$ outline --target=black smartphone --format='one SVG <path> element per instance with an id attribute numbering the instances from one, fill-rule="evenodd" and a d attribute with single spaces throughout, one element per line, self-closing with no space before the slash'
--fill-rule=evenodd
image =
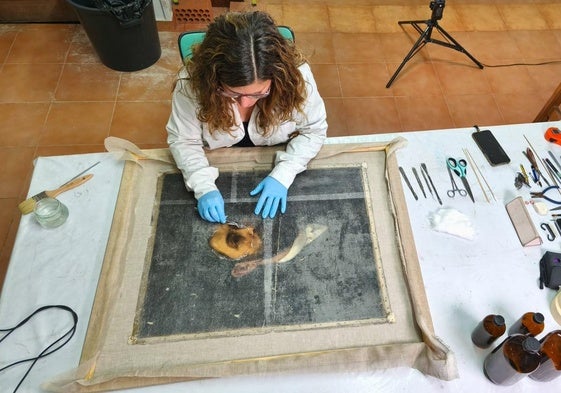
<path id="1" fill-rule="evenodd" d="M 478 146 L 488 161 L 490 165 L 495 166 L 509 163 L 510 159 L 497 140 L 490 130 L 479 130 L 471 134 L 472 136 Z"/>

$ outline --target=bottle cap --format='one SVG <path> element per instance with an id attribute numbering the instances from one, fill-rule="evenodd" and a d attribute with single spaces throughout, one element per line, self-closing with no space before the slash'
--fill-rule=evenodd
<path id="1" fill-rule="evenodd" d="M 532 352 L 535 353 L 539 351 L 541 346 L 539 341 L 535 338 L 531 336 L 527 336 L 524 340 L 522 344 L 523 349 L 528 352 Z"/>
<path id="2" fill-rule="evenodd" d="M 534 312 L 533 318 L 534 322 L 540 324 L 544 323 L 545 317 L 544 319 L 544 315 L 538 312 L 536 312 L 535 314 Z"/>
<path id="3" fill-rule="evenodd" d="M 503 316 L 499 315 L 494 315 L 493 319 L 493 323 L 497 326 L 501 326 L 505 325 L 505 321 Z"/>

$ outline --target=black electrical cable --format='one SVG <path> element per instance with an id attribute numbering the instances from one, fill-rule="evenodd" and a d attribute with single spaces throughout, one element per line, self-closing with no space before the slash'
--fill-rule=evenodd
<path id="1" fill-rule="evenodd" d="M 73 323 L 72 327 L 60 337 L 40 352 L 38 356 L 17 361 L 0 368 L 0 373 L 7 369 L 26 362 L 32 362 L 27 370 L 13 391 L 15 393 L 20 387 L 39 359 L 46 357 L 57 351 L 67 344 L 75 334 L 77 328 L 78 318 L 77 314 L 69 307 L 62 305 L 51 305 L 40 307 L 14 327 L 6 329 L 0 329 L 0 332 L 7 332 L 0 340 L 0 344 L 17 329 L 25 325 L 28 321 L 41 312 L 51 309 L 61 309 L 68 312 L 72 315 Z"/>
<path id="2" fill-rule="evenodd" d="M 483 63 L 481 63 L 483 66 L 492 68 L 495 67 L 500 67 L 521 66 L 538 66 L 550 64 L 554 64 L 561 63 L 561 60 L 550 60 L 552 61 L 547 61 L 536 63 L 516 63 L 504 64 L 490 65 Z"/>

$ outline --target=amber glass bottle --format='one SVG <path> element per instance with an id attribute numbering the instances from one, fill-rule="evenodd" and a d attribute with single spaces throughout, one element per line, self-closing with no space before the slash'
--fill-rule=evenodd
<path id="1" fill-rule="evenodd" d="M 506 386 L 512 385 L 537 369 L 540 364 L 540 343 L 535 337 L 517 334 L 508 337 L 485 358 L 483 367 L 486 377 L 495 384 Z"/>
<path id="2" fill-rule="evenodd" d="M 488 315 L 476 326 L 471 335 L 472 342 L 477 346 L 481 348 L 487 348 L 497 339 L 505 333 L 506 327 L 504 318 L 500 315 Z"/>
<path id="3" fill-rule="evenodd" d="M 544 329 L 544 317 L 542 313 L 536 312 L 526 312 L 520 319 L 514 323 L 508 331 L 509 335 L 518 334 L 530 335 L 535 337 L 541 333 Z"/>
<path id="4" fill-rule="evenodd" d="M 537 370 L 530 374 L 530 378 L 535 380 L 544 382 L 553 380 L 561 375 L 561 330 L 556 330 L 549 333 L 541 340 L 540 359 L 540 365 Z"/>

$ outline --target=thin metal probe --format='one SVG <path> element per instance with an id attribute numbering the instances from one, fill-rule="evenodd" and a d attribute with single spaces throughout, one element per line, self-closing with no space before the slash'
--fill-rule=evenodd
<path id="1" fill-rule="evenodd" d="M 438 201 L 441 206 L 442 204 L 442 202 L 440 197 L 435 187 L 431 177 L 430 178 L 430 174 L 428 172 L 427 167 L 425 163 L 421 163 L 421 167 L 422 169 L 426 174 L 432 187 L 433 188 Z"/>
<path id="2" fill-rule="evenodd" d="M 413 189 L 402 167 L 400 165 L 399 170 L 407 185 L 413 195 L 416 201 L 417 199 L 418 201 L 418 197 L 417 195 Z"/>
<path id="3" fill-rule="evenodd" d="M 412 171 L 422 192 L 425 199 L 427 196 L 424 190 L 422 183 L 420 179 L 417 171 L 415 167 L 412 167 Z"/>
<path id="4" fill-rule="evenodd" d="M 102 161 L 99 161 L 97 162 L 81 172 L 69 180 L 65 183 L 60 186 L 61 187 L 66 185 L 79 177 L 90 170 L 101 162 Z"/>
<path id="5" fill-rule="evenodd" d="M 421 169 L 421 173 L 429 191 L 432 197 L 433 196 L 434 196 L 430 185 L 426 175 L 424 171 L 422 170 Z"/>

